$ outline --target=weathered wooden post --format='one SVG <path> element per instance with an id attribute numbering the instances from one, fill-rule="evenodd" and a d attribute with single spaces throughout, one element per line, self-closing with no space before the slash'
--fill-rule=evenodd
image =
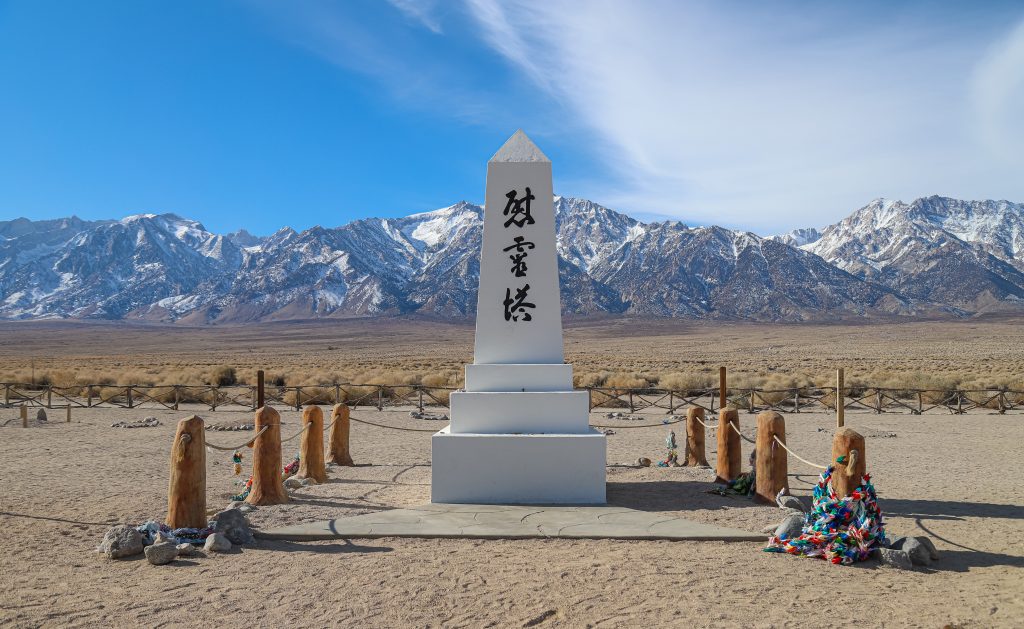
<path id="1" fill-rule="evenodd" d="M 47 399 L 46 406 L 48 409 L 52 409 L 52 385 L 47 385 Z"/>
<path id="2" fill-rule="evenodd" d="M 757 415 L 756 461 L 755 466 L 756 491 L 754 499 L 769 504 L 775 504 L 777 494 L 783 490 L 788 494 L 788 465 L 787 452 L 775 442 L 774 436 L 785 444 L 785 422 L 782 415 L 773 411 L 763 411 Z"/>
<path id="3" fill-rule="evenodd" d="M 72 419 L 71 418 L 71 407 L 70 402 L 69 404 L 66 408 L 66 423 L 71 423 Z"/>
<path id="4" fill-rule="evenodd" d="M 836 412 L 837 428 L 843 428 L 845 420 L 845 393 L 844 368 L 837 368 L 837 373 L 836 402 Z"/>
<path id="5" fill-rule="evenodd" d="M 301 409 L 301 397 L 302 387 L 298 385 L 295 389 L 296 394 L 295 399 L 295 410 L 297 411 Z"/>
<path id="6" fill-rule="evenodd" d="M 728 482 L 738 477 L 741 472 L 742 464 L 742 458 L 740 436 L 737 432 L 739 428 L 739 414 L 737 408 L 726 408 L 719 411 L 719 425 L 717 431 L 717 455 L 716 482 Z M 736 431 L 729 425 L 735 426 Z"/>
<path id="7" fill-rule="evenodd" d="M 298 478 L 311 478 L 319 483 L 325 482 L 328 478 L 325 467 L 323 441 L 323 413 L 319 406 L 312 405 L 305 407 L 303 413 L 303 426 L 309 425 L 301 437 L 299 470 L 297 474 Z"/>
<path id="8" fill-rule="evenodd" d="M 22 421 L 22 426 L 27 429 L 28 425 L 28 411 L 27 406 L 23 403 L 20 408 L 20 417 Z"/>
<path id="9" fill-rule="evenodd" d="M 262 408 L 265 404 L 265 374 L 264 370 L 257 370 L 257 377 L 256 400 L 256 408 Z"/>
<path id="10" fill-rule="evenodd" d="M 865 441 L 864 437 L 850 428 L 841 428 L 836 431 L 833 441 L 832 450 L 832 460 L 835 467 L 832 476 L 831 483 L 838 497 L 842 498 L 850 495 L 861 483 L 866 470 Z"/>
<path id="11" fill-rule="evenodd" d="M 720 366 L 719 371 L 719 408 L 724 410 L 727 406 L 727 370 L 725 366 Z"/>
<path id="12" fill-rule="evenodd" d="M 332 416 L 333 423 L 330 434 L 328 461 L 340 466 L 355 466 L 349 450 L 350 416 L 348 405 L 338 403 L 333 407 Z"/>
<path id="13" fill-rule="evenodd" d="M 206 454 L 204 428 L 204 421 L 199 417 L 195 415 L 178 422 L 170 457 L 170 475 L 168 495 L 168 512 L 166 522 L 171 529 L 186 527 L 193 528 L 203 528 L 207 526 L 206 503 Z"/>
<path id="14" fill-rule="evenodd" d="M 703 422 L 705 415 L 704 408 L 694 406 L 687 409 L 686 429 L 687 435 L 685 466 L 708 466 L 705 448 L 705 427 Z"/>
<path id="15" fill-rule="evenodd" d="M 258 435 L 264 426 L 268 429 L 255 439 L 253 446 L 253 466 L 252 483 L 247 502 L 256 506 L 288 503 L 289 498 L 284 488 L 282 474 L 281 429 L 279 413 L 271 407 L 264 406 L 256 411 L 254 429 Z"/>

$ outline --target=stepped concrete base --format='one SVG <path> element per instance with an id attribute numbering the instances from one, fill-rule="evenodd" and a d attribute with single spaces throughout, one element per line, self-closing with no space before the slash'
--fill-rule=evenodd
<path id="1" fill-rule="evenodd" d="M 432 436 L 432 470 L 431 503 L 515 504 L 604 504 L 606 500 L 606 436 L 593 428 L 582 434 L 476 434 L 454 433 L 447 427 Z"/>
<path id="2" fill-rule="evenodd" d="M 465 390 L 469 392 L 481 391 L 498 392 L 546 391 L 569 391 L 573 390 L 572 366 L 567 364 L 470 364 L 465 366 Z"/>
<path id="3" fill-rule="evenodd" d="M 587 507 L 428 504 L 408 509 L 397 509 L 319 522 L 305 523 L 254 533 L 259 539 L 306 541 L 358 538 L 404 537 L 508 539 L 543 538 L 566 538 L 715 541 L 755 541 L 765 543 L 766 535 L 691 521 L 659 512 L 646 512 L 615 506 Z"/>
<path id="4" fill-rule="evenodd" d="M 585 391 L 569 391 L 522 392 L 453 392 L 449 399 L 452 434 L 505 434 L 522 433 L 589 434 L 589 394 Z"/>

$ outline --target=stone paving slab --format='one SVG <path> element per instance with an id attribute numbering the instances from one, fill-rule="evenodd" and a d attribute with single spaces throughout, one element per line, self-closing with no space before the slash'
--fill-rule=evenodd
<path id="1" fill-rule="evenodd" d="M 767 535 L 695 522 L 662 512 L 648 512 L 620 507 L 604 506 L 451 505 L 434 503 L 413 508 L 390 510 L 325 521 L 306 523 L 256 532 L 256 536 L 262 539 L 308 541 L 350 538 L 401 537 L 512 539 L 541 538 L 565 538 L 718 541 L 766 541 Z"/>

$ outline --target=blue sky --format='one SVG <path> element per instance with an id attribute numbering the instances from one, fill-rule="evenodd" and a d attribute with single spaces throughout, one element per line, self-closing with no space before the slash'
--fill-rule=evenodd
<path id="1" fill-rule="evenodd" d="M 559 0 L 343 1 L 103 1 L 0 0 L 0 220 L 19 216 L 107 218 L 142 212 L 176 212 L 222 232 L 243 227 L 262 235 L 281 227 L 335 226 L 365 216 L 398 216 L 466 200 L 482 201 L 485 161 L 516 128 L 523 128 L 554 161 L 557 193 L 585 197 L 642 218 L 677 218 L 692 224 L 718 224 L 766 233 L 832 222 L 876 197 L 909 199 L 929 195 L 1024 200 L 1024 7 L 1023 3 L 591 2 Z"/>

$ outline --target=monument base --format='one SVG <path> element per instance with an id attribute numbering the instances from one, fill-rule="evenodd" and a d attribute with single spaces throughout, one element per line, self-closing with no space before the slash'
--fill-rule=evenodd
<path id="1" fill-rule="evenodd" d="M 583 434 L 453 434 L 448 426 L 432 436 L 432 461 L 431 502 L 471 504 L 604 504 L 606 500 L 606 435 L 595 429 Z"/>

